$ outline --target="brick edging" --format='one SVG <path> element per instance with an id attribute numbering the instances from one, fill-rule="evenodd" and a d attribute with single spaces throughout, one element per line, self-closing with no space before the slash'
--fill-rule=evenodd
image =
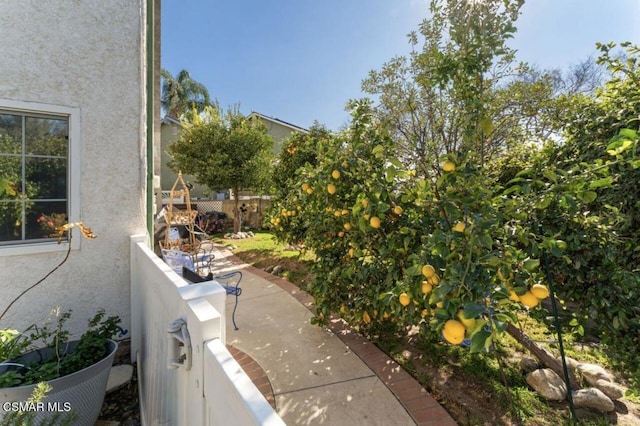
<path id="1" fill-rule="evenodd" d="M 401 366 L 380 349 L 338 317 L 332 316 L 327 327 L 367 365 L 388 388 L 418 425 L 423 426 L 453 426 L 458 425 L 445 409 Z M 313 311 L 313 297 L 284 278 L 276 276 L 246 263 L 232 253 L 226 258 L 235 265 L 241 265 L 251 273 L 276 285 L 291 295 L 308 309 Z M 230 250 L 218 246 L 218 249 Z"/>
<path id="2" fill-rule="evenodd" d="M 269 404 L 276 410 L 276 401 L 271 383 L 264 369 L 254 359 L 244 352 L 230 345 L 226 345 L 227 349 L 236 361 L 258 389 L 263 395 Z"/>

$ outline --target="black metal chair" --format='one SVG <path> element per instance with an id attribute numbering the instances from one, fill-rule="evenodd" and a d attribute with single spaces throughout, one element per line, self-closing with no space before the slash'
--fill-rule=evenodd
<path id="1" fill-rule="evenodd" d="M 235 271 L 220 275 L 214 275 L 211 271 L 205 276 L 200 275 L 197 271 L 203 270 L 197 266 L 193 258 L 189 253 L 177 250 L 162 249 L 162 255 L 164 260 L 172 269 L 186 280 L 192 283 L 197 283 L 215 280 L 224 288 L 227 294 L 235 297 L 235 301 L 232 316 L 232 320 L 235 330 L 238 330 L 235 319 L 235 315 L 238 304 L 238 298 L 241 294 L 243 290 L 239 287 L 243 274 L 239 271 Z M 203 261 L 209 265 L 212 259 L 208 258 Z"/>

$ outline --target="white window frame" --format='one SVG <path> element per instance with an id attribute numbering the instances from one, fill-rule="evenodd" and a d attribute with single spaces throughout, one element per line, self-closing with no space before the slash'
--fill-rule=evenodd
<path id="1" fill-rule="evenodd" d="M 10 112 L 33 114 L 57 115 L 65 117 L 68 121 L 69 128 L 67 178 L 68 186 L 68 219 L 71 223 L 80 221 L 80 187 L 81 165 L 81 125 L 80 108 L 32 102 L 19 101 L 0 98 L 0 109 L 6 110 Z M 0 257 L 8 256 L 67 251 L 69 242 L 65 240 L 59 245 L 56 241 L 35 242 L 31 240 L 27 242 L 4 246 L 0 246 Z M 82 238 L 77 230 L 71 241 L 71 249 L 76 250 L 80 249 Z"/>

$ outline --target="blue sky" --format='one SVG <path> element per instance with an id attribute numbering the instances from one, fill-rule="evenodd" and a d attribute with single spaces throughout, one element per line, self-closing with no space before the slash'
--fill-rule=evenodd
<path id="1" fill-rule="evenodd" d="M 242 113 L 255 111 L 307 128 L 316 120 L 335 131 L 349 121 L 343 105 L 350 99 L 361 97 L 360 83 L 370 70 L 379 68 L 393 56 L 406 54 L 409 50 L 406 34 L 417 29 L 420 22 L 428 16 L 428 0 L 188 0 L 164 0 L 162 6 L 162 67 L 174 74 L 186 68 L 193 78 L 204 84 L 223 107 L 239 103 Z M 517 23 L 518 31 L 509 45 L 518 50 L 518 59 L 547 68 L 566 68 L 590 56 L 596 56 L 595 42 L 640 41 L 640 0 L 528 0 Z"/>

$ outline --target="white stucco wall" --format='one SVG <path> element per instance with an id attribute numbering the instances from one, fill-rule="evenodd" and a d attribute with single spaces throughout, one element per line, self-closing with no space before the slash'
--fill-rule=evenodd
<path id="1" fill-rule="evenodd" d="M 72 251 L 69 261 L 58 271 L 14 306 L 0 323 L 0 327 L 10 326 L 19 328 L 44 317 L 56 306 L 74 310 L 70 326 L 77 332 L 98 307 L 104 307 L 108 313 L 120 315 L 128 329 L 130 316 L 129 287 L 129 235 L 145 232 L 144 198 L 145 122 L 145 57 L 144 22 L 145 0 L 2 0 L 0 7 L 0 98 L 79 108 L 82 146 L 81 152 L 80 217 L 99 237 L 95 240 L 83 240 L 79 250 Z M 41 277 L 64 257 L 64 252 L 10 256 L 3 256 L 0 246 L 0 311 L 4 308 L 14 296 Z M 74 238 L 79 238 L 79 232 L 74 232 Z"/>

